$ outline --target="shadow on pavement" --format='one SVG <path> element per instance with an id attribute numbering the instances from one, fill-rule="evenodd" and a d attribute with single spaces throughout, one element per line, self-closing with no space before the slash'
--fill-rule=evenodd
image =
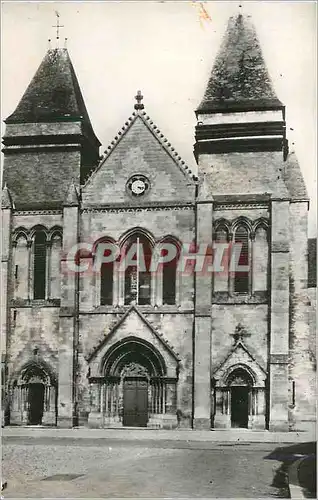
<path id="1" fill-rule="evenodd" d="M 286 498 L 290 497 L 288 485 L 288 478 L 289 468 L 293 463 L 303 457 L 303 459 L 298 469 L 298 478 L 299 484 L 303 489 L 303 493 L 306 498 L 316 498 L 316 493 L 317 489 L 316 482 L 316 442 L 308 442 L 293 445 L 275 448 L 272 452 L 264 457 L 265 460 L 272 460 L 281 462 L 279 466 L 275 465 L 273 468 L 273 479 L 272 486 L 281 490 L 281 494 Z"/>

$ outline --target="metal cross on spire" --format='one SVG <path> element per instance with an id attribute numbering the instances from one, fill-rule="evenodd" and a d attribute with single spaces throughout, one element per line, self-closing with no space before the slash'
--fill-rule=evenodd
<path id="1" fill-rule="evenodd" d="M 56 39 L 59 40 L 60 36 L 59 38 L 60 28 L 61 28 L 65 27 L 63 26 L 65 25 L 60 25 L 59 20 L 60 15 L 59 14 L 56 10 L 55 13 L 57 19 L 56 24 L 57 25 L 51 26 L 55 28 L 56 28 Z"/>
<path id="2" fill-rule="evenodd" d="M 137 102 L 134 106 L 134 107 L 136 110 L 140 110 L 144 109 L 144 105 L 140 102 L 143 100 L 143 95 L 142 95 L 140 90 L 138 90 L 136 95 L 135 98 Z"/>

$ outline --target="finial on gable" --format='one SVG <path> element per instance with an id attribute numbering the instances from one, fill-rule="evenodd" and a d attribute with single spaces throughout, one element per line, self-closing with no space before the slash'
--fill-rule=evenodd
<path id="1" fill-rule="evenodd" d="M 251 334 L 247 332 L 243 325 L 240 323 L 236 326 L 235 331 L 235 333 L 230 335 L 233 336 L 234 341 L 234 345 L 236 345 L 238 342 L 243 341 L 244 337 L 249 337 Z"/>
<path id="2" fill-rule="evenodd" d="M 138 90 L 136 95 L 135 98 L 137 102 L 134 106 L 134 109 L 139 110 L 140 110 L 144 109 L 144 105 L 141 101 L 143 100 L 143 95 L 142 95 L 140 90 Z"/>
<path id="3" fill-rule="evenodd" d="M 72 181 L 67 191 L 67 193 L 64 200 L 63 205 L 64 206 L 68 207 L 73 206 L 79 206 L 79 198 L 76 186 L 75 185 L 74 181 Z"/>
<path id="4" fill-rule="evenodd" d="M 4 185 L 1 197 L 1 205 L 2 209 L 10 209 L 14 208 L 10 192 L 5 183 Z"/>

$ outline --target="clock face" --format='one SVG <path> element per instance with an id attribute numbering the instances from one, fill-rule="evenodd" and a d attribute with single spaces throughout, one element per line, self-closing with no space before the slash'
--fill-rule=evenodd
<path id="1" fill-rule="evenodd" d="M 141 175 L 134 175 L 128 180 L 127 184 L 127 188 L 134 197 L 138 197 L 145 194 L 149 189 L 150 187 L 150 183 L 148 179 L 145 176 Z"/>
<path id="2" fill-rule="evenodd" d="M 145 184 L 143 180 L 136 180 L 132 182 L 131 188 L 132 192 L 136 195 L 138 195 L 142 194 L 145 190 Z"/>

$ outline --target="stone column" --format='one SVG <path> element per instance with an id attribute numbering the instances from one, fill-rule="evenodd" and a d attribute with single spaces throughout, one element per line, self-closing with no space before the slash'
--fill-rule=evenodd
<path id="1" fill-rule="evenodd" d="M 161 422 L 161 426 L 166 429 L 172 429 L 178 427 L 177 406 L 177 379 L 171 378 L 164 378 L 159 381 L 156 385 L 151 387 L 156 387 L 156 398 L 159 404 L 159 408 L 158 409 L 160 414 L 157 418 L 157 422 Z M 181 419 L 178 425 L 185 427 L 189 427 L 190 423 L 186 419 Z M 158 410 L 157 413 L 158 416 Z"/>
<path id="2" fill-rule="evenodd" d="M 265 398 L 265 389 L 262 387 L 258 388 L 253 388 L 254 394 L 254 407 L 255 411 L 254 411 L 252 428 L 255 429 L 265 429 L 265 413 L 266 409 Z"/>
<path id="3" fill-rule="evenodd" d="M 230 388 L 216 387 L 215 390 L 215 405 L 214 428 L 231 428 L 231 392 Z"/>
<path id="4" fill-rule="evenodd" d="M 271 293 L 270 316 L 270 413 L 269 426 L 270 430 L 284 431 L 288 430 L 288 364 L 289 342 L 289 230 L 289 201 L 272 201 L 271 208 Z"/>
<path id="5" fill-rule="evenodd" d="M 45 280 L 46 286 L 46 292 L 45 294 L 46 300 L 52 299 L 51 294 L 51 263 L 52 245 L 52 241 L 50 240 L 51 241 L 46 241 L 46 282 Z"/>
<path id="6" fill-rule="evenodd" d="M 211 425 L 211 385 L 210 381 L 211 377 L 210 372 L 211 346 L 211 313 L 212 291 L 212 275 L 208 272 L 195 272 L 195 308 L 194 331 L 194 412 L 193 428 L 197 429 L 210 429 Z M 206 251 L 206 245 L 212 245 L 212 224 L 213 208 L 212 203 L 198 203 L 196 217 L 196 246 L 197 256 L 205 257 Z"/>
<path id="7" fill-rule="evenodd" d="M 70 256 L 70 252 L 78 242 L 79 220 L 79 202 L 75 186 L 72 184 L 69 189 L 63 208 L 63 239 L 61 293 L 60 318 L 59 339 L 59 361 L 58 394 L 58 427 L 73 427 L 73 414 L 75 399 L 74 361 L 76 358 L 77 341 L 76 336 L 76 326 L 78 298 L 78 274 L 71 268 L 74 263 L 74 255 Z"/>
<path id="8" fill-rule="evenodd" d="M 166 383 L 166 413 L 175 415 L 176 411 L 176 381 L 174 380 L 167 380 Z"/>
<path id="9" fill-rule="evenodd" d="M 8 390 L 6 378 L 7 372 L 7 364 L 6 360 L 7 354 L 7 342 L 10 332 L 10 310 L 8 306 L 9 296 L 13 294 L 10 285 L 11 251 L 12 210 L 12 200 L 8 188 L 5 186 L 2 192 L 1 204 L 2 220 L 1 219 L 2 227 L 1 232 L 2 240 L 1 247 L 2 251 L 1 260 L 1 292 L 0 296 L 1 312 L 1 358 L 2 388 L 1 421 L 4 426 L 4 415 L 6 406 L 8 403 L 6 395 Z"/>
<path id="10" fill-rule="evenodd" d="M 101 411 L 101 391 L 103 379 L 99 380 L 100 379 L 94 379 L 91 383 L 90 389 L 91 393 L 91 407 L 90 412 L 88 418 L 88 423 L 89 427 L 94 428 L 98 428 L 102 427 L 103 421 L 103 414 Z"/>

